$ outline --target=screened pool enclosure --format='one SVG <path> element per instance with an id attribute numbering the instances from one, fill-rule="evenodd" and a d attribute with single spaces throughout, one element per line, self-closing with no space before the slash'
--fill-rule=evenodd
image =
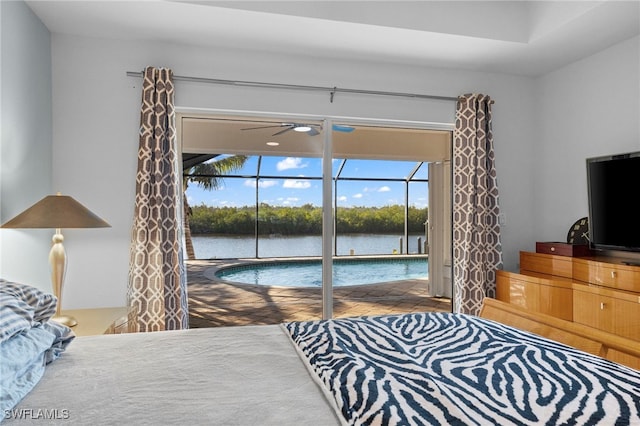
<path id="1" fill-rule="evenodd" d="M 189 221 L 196 259 L 219 258 L 322 256 L 322 159 L 314 157 L 216 154 L 183 154 L 184 176 L 187 187 L 185 194 L 191 210 Z M 334 213 L 333 256 L 356 255 L 422 254 L 428 251 L 429 163 L 424 161 L 382 160 L 334 158 L 332 162 L 332 193 L 331 207 Z M 236 167 L 224 173 L 216 173 L 225 161 L 234 163 Z M 201 183 L 212 179 L 217 188 L 205 189 Z"/>

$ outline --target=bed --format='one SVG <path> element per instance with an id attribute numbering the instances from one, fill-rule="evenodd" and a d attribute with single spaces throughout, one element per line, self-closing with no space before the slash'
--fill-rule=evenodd
<path id="1" fill-rule="evenodd" d="M 232 327 L 146 333 L 77 337 L 60 331 L 40 360 L 46 367 L 39 381 L 10 409 L 5 408 L 3 424 L 139 424 L 310 425 L 389 424 L 640 424 L 640 371 L 607 358 L 621 359 L 631 366 L 640 359 L 638 343 L 580 329 L 575 331 L 572 324 L 533 314 L 488 298 L 480 317 L 448 313 L 421 313 L 285 323 L 280 325 Z M 555 336 L 559 341 L 576 343 L 577 349 L 531 332 Z M 47 321 L 30 325 L 37 329 Z"/>

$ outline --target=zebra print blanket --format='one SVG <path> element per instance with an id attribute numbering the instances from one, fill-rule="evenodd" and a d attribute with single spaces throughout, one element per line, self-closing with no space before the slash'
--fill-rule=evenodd
<path id="1" fill-rule="evenodd" d="M 446 313 L 418 313 L 410 314 L 285 323 L 284 327 L 308 367 L 343 418 L 343 423 L 350 425 L 577 425 L 640 425 L 640 372 L 517 329 L 477 317 Z"/>

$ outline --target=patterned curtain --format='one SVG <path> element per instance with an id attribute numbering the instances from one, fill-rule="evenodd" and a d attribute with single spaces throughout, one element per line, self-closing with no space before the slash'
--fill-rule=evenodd
<path id="1" fill-rule="evenodd" d="M 493 145 L 491 102 L 489 95 L 471 94 L 460 98 L 457 103 L 456 121 L 454 133 L 453 164 L 453 252 L 454 304 L 453 308 L 455 312 L 478 315 L 484 297 L 495 297 L 495 269 L 502 269 L 502 250 L 500 236 L 498 194 Z"/>
<path id="2" fill-rule="evenodd" d="M 156 331 L 188 328 L 188 314 L 186 276 L 183 254 L 183 198 L 175 123 L 173 74 L 170 69 L 147 67 L 144 72 L 136 185 L 135 211 L 130 254 L 129 282 L 127 296 L 129 305 L 138 313 L 138 331 Z"/>

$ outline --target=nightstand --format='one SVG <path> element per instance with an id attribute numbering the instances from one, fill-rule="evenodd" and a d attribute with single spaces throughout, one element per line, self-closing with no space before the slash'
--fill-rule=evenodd
<path id="1" fill-rule="evenodd" d="M 66 310 L 62 311 L 62 314 L 75 317 L 78 322 L 77 325 L 71 328 L 77 336 L 83 336 L 105 334 L 110 334 L 125 333 L 133 330 L 130 329 L 134 322 L 130 310 L 126 307 L 116 307 L 112 308 L 100 308 L 88 309 Z"/>

